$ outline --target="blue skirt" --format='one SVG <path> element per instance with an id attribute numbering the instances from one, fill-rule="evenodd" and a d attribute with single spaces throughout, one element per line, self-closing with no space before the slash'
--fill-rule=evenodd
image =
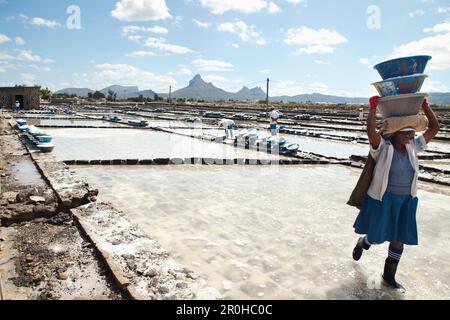
<path id="1" fill-rule="evenodd" d="M 418 201 L 418 197 L 414 198 L 410 195 L 399 195 L 386 192 L 381 202 L 366 195 L 363 205 L 358 216 L 354 224 L 356 234 L 366 234 L 369 241 L 374 244 L 380 244 L 387 241 L 392 242 L 400 242 L 409 245 L 418 245 L 418 238 L 416 216 Z"/>

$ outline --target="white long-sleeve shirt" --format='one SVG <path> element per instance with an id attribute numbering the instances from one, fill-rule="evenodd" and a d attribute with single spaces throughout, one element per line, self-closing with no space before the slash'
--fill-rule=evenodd
<path id="1" fill-rule="evenodd" d="M 368 195 L 372 198 L 381 202 L 388 186 L 389 174 L 393 157 L 394 148 L 391 142 L 382 138 L 379 146 L 376 150 L 370 145 L 370 152 L 376 163 L 371 184 L 368 191 Z M 423 135 L 419 135 L 412 140 L 406 146 L 406 148 L 411 165 L 415 172 L 411 188 L 411 195 L 414 199 L 417 195 L 417 185 L 419 170 L 418 152 L 419 153 L 427 149 L 427 145 Z"/>
<path id="2" fill-rule="evenodd" d="M 236 124 L 235 123 L 233 120 L 229 119 L 223 119 L 219 121 L 219 127 L 224 127 L 226 129 L 231 126 Z"/>
<path id="3" fill-rule="evenodd" d="M 279 119 L 280 115 L 279 111 L 275 110 L 274 110 L 272 111 L 271 111 L 269 115 L 270 117 L 270 124 L 276 124 L 278 119 Z"/>

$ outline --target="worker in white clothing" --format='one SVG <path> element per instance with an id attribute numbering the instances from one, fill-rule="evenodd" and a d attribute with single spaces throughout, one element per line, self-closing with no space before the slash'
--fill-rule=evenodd
<path id="1" fill-rule="evenodd" d="M 234 139 L 234 130 L 236 127 L 236 125 L 234 121 L 230 119 L 223 119 L 218 122 L 219 126 L 219 129 L 223 127 L 225 130 L 226 137 L 229 139 Z"/>
<path id="2" fill-rule="evenodd" d="M 269 114 L 270 120 L 270 127 L 272 137 L 277 135 L 277 126 L 280 115 L 279 111 L 275 109 L 276 108 L 272 106 Z"/>

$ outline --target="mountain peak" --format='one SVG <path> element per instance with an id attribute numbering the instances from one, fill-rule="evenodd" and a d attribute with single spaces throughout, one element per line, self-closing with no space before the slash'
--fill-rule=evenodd
<path id="1" fill-rule="evenodd" d="M 205 84 L 207 83 L 202 79 L 203 78 L 199 75 L 201 74 L 197 74 L 189 83 L 190 87 L 192 85 Z"/>

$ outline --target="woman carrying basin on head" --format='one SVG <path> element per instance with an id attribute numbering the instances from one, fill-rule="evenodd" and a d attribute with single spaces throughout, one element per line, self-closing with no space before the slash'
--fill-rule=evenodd
<path id="1" fill-rule="evenodd" d="M 405 245 L 418 245 L 416 214 L 418 202 L 417 193 L 417 186 L 419 169 L 418 154 L 426 149 L 427 145 L 439 130 L 439 123 L 426 98 L 421 106 L 429 122 L 428 129 L 422 134 L 415 136 L 414 128 L 402 128 L 388 137 L 383 138 L 376 130 L 376 113 L 379 97 L 370 97 L 370 109 L 367 121 L 367 131 L 370 144 L 370 153 L 375 162 L 375 167 L 371 183 L 360 212 L 354 224 L 355 233 L 367 235 L 358 240 L 353 252 L 353 260 L 359 260 L 364 250 L 368 250 L 371 245 L 390 242 L 388 256 L 385 262 L 383 277 L 384 282 L 391 287 L 397 289 L 404 289 L 395 279 L 397 268 Z"/>

